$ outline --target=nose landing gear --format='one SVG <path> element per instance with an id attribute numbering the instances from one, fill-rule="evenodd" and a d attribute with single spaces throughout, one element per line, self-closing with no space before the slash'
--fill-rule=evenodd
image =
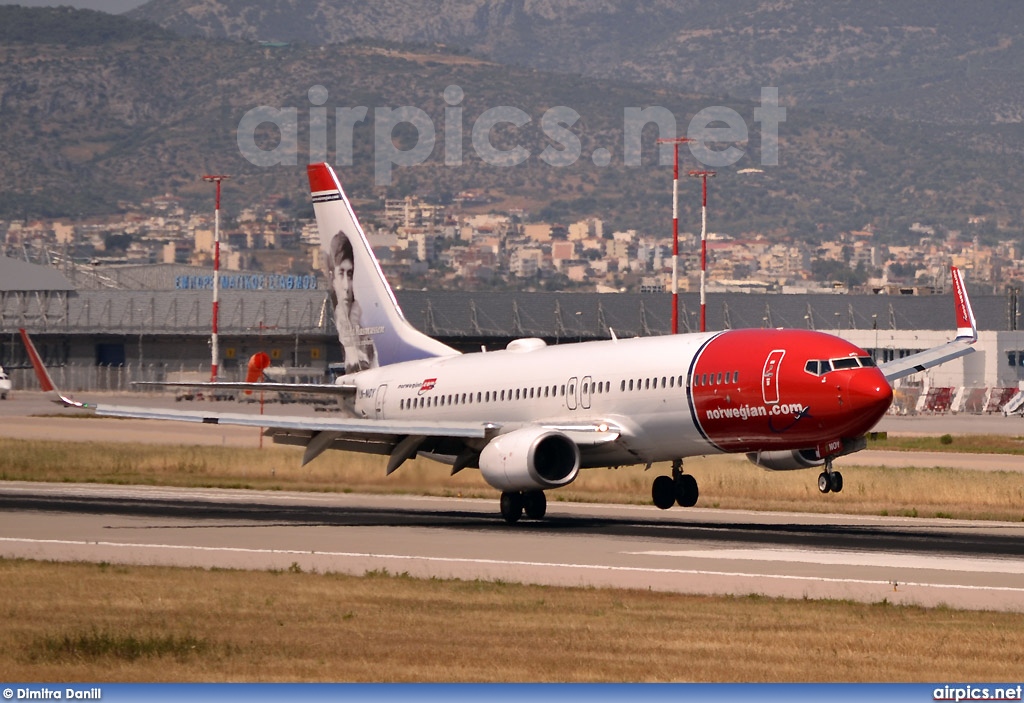
<path id="1" fill-rule="evenodd" d="M 825 469 L 818 477 L 818 489 L 822 494 L 826 494 L 830 492 L 838 493 L 843 490 L 843 477 L 841 473 L 832 469 L 832 460 L 826 460 Z"/>
<path id="2" fill-rule="evenodd" d="M 683 507 L 691 507 L 696 504 L 699 497 L 699 489 L 696 479 L 691 475 L 682 473 L 682 459 L 675 459 L 672 464 L 672 476 L 660 476 L 655 479 L 652 485 L 652 499 L 655 506 L 663 510 L 671 507 L 676 503 Z"/>

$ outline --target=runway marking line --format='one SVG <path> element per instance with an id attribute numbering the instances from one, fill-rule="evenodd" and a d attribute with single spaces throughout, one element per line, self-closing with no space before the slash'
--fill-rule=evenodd
<path id="1" fill-rule="evenodd" d="M 965 558 L 954 556 L 920 556 L 904 553 L 885 554 L 854 550 L 798 550 L 776 549 L 755 550 L 747 549 L 724 549 L 720 550 L 660 550 L 628 552 L 633 555 L 656 556 L 688 558 L 813 564 L 826 565 L 924 569 L 961 572 L 976 572 L 1010 574 L 1024 574 L 1024 562 L 1009 559 L 987 558 Z"/>
<path id="2" fill-rule="evenodd" d="M 332 557 L 382 559 L 431 562 L 462 563 L 499 566 L 516 566 L 661 574 L 733 577 L 879 586 L 891 586 L 893 581 L 770 574 L 757 574 L 721 571 L 558 563 L 470 558 L 361 553 L 355 552 L 335 552 L 195 546 L 72 540 L 52 540 L 0 537 L 0 543 L 51 544 L 70 546 L 94 546 L 120 548 L 132 548 L 299 556 L 325 556 Z M 1024 588 L 912 582 L 900 581 L 900 586 L 975 591 L 1024 592 Z"/>

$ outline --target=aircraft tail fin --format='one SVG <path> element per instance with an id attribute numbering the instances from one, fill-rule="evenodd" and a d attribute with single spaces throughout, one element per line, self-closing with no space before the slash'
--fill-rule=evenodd
<path id="1" fill-rule="evenodd" d="M 453 355 L 459 352 L 416 330 L 405 318 L 333 169 L 326 162 L 308 165 L 310 188 L 321 241 L 321 252 L 331 289 L 331 297 L 334 304 L 334 319 L 345 354 L 346 374 L 394 363 L 431 357 Z"/>
<path id="2" fill-rule="evenodd" d="M 65 397 L 56 386 L 52 379 L 27 331 L 23 328 L 19 328 L 19 332 L 40 385 L 41 390 L 45 391 L 52 402 L 70 407 L 86 408 L 91 406 L 87 404 L 78 402 Z"/>

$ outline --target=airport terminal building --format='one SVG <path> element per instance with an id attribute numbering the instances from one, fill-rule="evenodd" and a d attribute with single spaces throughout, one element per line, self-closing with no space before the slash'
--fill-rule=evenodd
<path id="1" fill-rule="evenodd" d="M 212 312 L 212 270 L 187 266 L 157 265 L 56 269 L 0 256 L 0 364 L 10 372 L 16 389 L 35 385 L 17 330 L 27 328 L 58 381 L 70 390 L 129 389 L 135 380 L 209 379 Z M 408 321 L 424 332 L 464 352 L 499 349 L 517 337 L 541 337 L 550 344 L 621 337 L 669 334 L 672 298 L 666 293 L 635 294 L 415 291 L 395 292 Z M 231 272 L 221 276 L 219 324 L 222 378 L 242 378 L 249 356 L 261 350 L 296 380 L 327 380 L 343 361 L 326 288 L 319 276 Z M 716 293 L 708 295 L 707 329 L 758 327 L 812 328 L 839 335 L 869 351 L 880 362 L 946 342 L 953 336 L 954 316 L 951 296 Z M 1016 393 L 1024 378 L 1024 337 L 1015 300 L 1003 295 L 971 293 L 979 328 L 979 341 L 973 354 L 898 382 L 894 412 L 996 412 Z M 679 294 L 680 331 L 696 331 L 699 308 L 698 294 Z"/>

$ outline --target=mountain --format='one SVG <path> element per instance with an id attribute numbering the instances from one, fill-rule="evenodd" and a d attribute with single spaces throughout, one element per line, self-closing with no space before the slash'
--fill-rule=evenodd
<path id="1" fill-rule="evenodd" d="M 966 3 L 953 0 L 851 0 L 823 3 L 812 0 L 458 0 L 262 0 L 256 4 L 240 0 L 152 0 L 129 14 L 189 36 L 298 41 L 316 45 L 342 43 L 355 39 L 403 43 L 445 44 L 503 64 L 673 88 L 695 93 L 755 99 L 763 86 L 778 86 L 787 104 L 855 111 L 868 116 L 919 120 L 961 125 L 1021 123 L 1024 110 L 1024 4 L 1011 0 Z"/>
<path id="2" fill-rule="evenodd" d="M 456 49 L 362 42 L 333 45 L 262 45 L 255 42 L 170 36 L 142 23 L 106 42 L 52 43 L 47 37 L 67 35 L 83 18 L 67 10 L 63 29 L 5 45 L 0 55 L 0 115 L 6 135 L 4 168 L 0 170 L 0 218 L 104 212 L 166 192 L 207 208 L 210 188 L 198 178 L 205 172 L 229 173 L 225 202 L 244 205 L 267 199 L 292 202 L 297 213 L 309 214 L 305 177 L 312 111 L 322 105 L 326 121 L 313 118 L 336 163 L 336 109 L 367 107 L 352 133 L 352 165 L 339 168 L 348 189 L 371 206 L 383 195 L 419 194 L 444 199 L 465 190 L 486 194 L 498 208 L 520 207 L 530 215 L 564 222 L 583 216 L 598 216 L 614 227 L 664 232 L 670 219 L 671 167 L 655 165 L 655 127 L 643 129 L 641 165 L 624 164 L 624 110 L 658 106 L 676 116 L 681 129 L 705 108 L 729 107 L 748 129 L 750 138 L 733 144 L 744 157 L 719 173 L 711 188 L 712 228 L 729 233 L 789 233 L 815 240 L 873 224 L 881 240 L 896 238 L 914 221 L 966 228 L 969 215 L 987 216 L 986 236 L 1019 236 L 1024 195 L 1016 186 L 1024 175 L 1018 153 L 993 149 L 989 141 L 996 132 L 973 130 L 971 139 L 953 139 L 948 127 L 866 118 L 791 105 L 779 130 L 779 163 L 752 174 L 742 170 L 762 167 L 759 102 L 503 65 Z M 421 165 L 395 168 L 387 186 L 374 186 L 375 157 L 389 135 L 375 127 L 375 120 L 402 106 L 421 109 L 436 129 L 437 143 Z M 243 118 L 259 105 L 295 110 L 295 165 L 257 166 L 241 154 L 237 139 Z M 524 124 L 501 123 L 486 131 L 495 149 L 524 148 L 529 158 L 514 167 L 485 162 L 473 140 L 473 125 L 496 107 Z M 462 109 L 462 165 L 446 165 L 447 107 Z M 548 165 L 540 154 L 566 143 L 569 133 L 579 140 L 580 158 L 564 166 Z M 292 135 L 264 122 L 255 133 L 264 149 L 293 144 Z M 683 228 L 699 223 L 695 182 L 683 184 Z M 580 115 L 571 128 L 545 125 L 544 116 L 561 105 Z M 403 124 L 392 137 L 404 150 L 415 145 L 415 131 Z M 458 86 L 463 96 L 445 99 L 448 86 Z M 684 169 L 698 165 L 684 149 Z"/>

